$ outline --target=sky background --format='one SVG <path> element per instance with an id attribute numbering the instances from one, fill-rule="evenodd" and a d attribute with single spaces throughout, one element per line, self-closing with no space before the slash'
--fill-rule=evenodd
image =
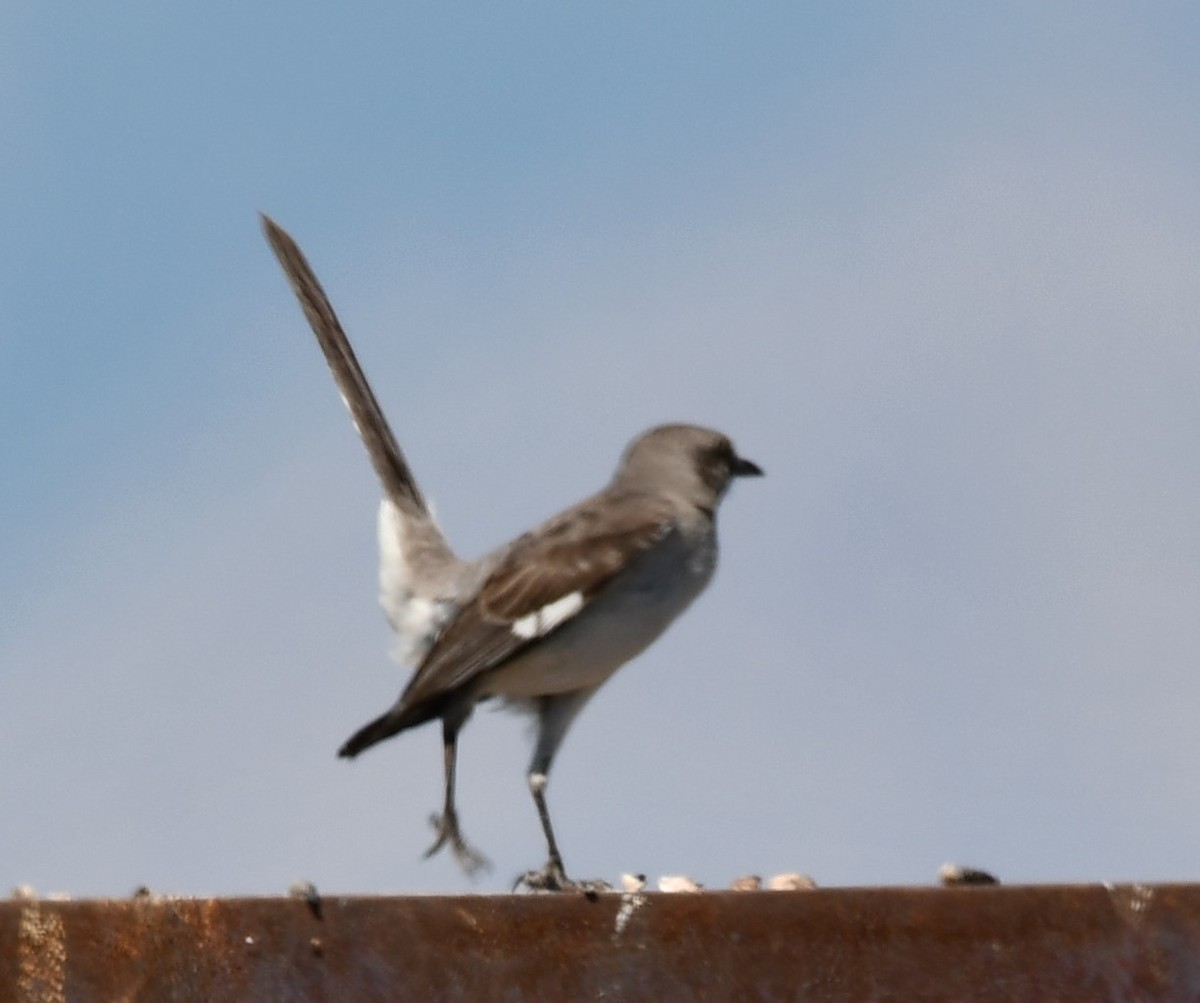
<path id="1" fill-rule="evenodd" d="M 463 829 L 496 866 L 473 883 L 445 856 L 422 862 L 442 784 L 437 728 L 409 732 L 350 764 L 334 757 L 340 742 L 393 701 L 405 681 L 376 600 L 375 481 L 302 316 L 257 227 L 261 209 L 293 232 L 323 281 L 448 536 L 466 557 L 484 552 L 603 484 L 628 439 L 651 423 L 686 419 L 723 429 L 769 476 L 737 485 L 721 511 L 723 562 L 713 586 L 655 647 L 616 676 L 577 722 L 558 758 L 548 794 L 569 871 L 583 877 L 685 873 L 715 886 L 749 872 L 807 871 L 822 885 L 929 883 L 944 860 L 989 868 L 1011 882 L 1200 880 L 1200 6 L 1191 3 L 507 4 L 133 3 L 111 6 L 8 0 L 0 16 L 0 892 L 19 883 L 81 895 L 281 893 L 296 878 L 339 892 L 501 891 L 545 853 L 524 777 L 530 742 L 523 719 L 481 707 L 459 745 Z"/>

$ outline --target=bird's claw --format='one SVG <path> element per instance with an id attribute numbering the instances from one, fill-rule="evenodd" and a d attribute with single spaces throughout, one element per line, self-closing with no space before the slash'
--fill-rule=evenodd
<path id="1" fill-rule="evenodd" d="M 576 881 L 567 877 L 561 861 L 551 859 L 542 869 L 528 871 L 520 875 L 513 884 L 513 890 L 523 887 L 530 891 L 557 892 L 580 892 L 590 899 L 601 893 L 613 889 L 609 883 L 600 879 L 584 881 Z"/>
<path id="2" fill-rule="evenodd" d="M 430 822 L 437 834 L 435 841 L 425 852 L 423 856 L 426 860 L 442 849 L 448 844 L 458 863 L 468 875 L 472 876 L 483 870 L 488 870 L 491 866 L 490 861 L 482 854 L 465 841 L 460 831 L 456 813 L 448 812 L 440 815 L 435 813 L 430 818 Z"/>

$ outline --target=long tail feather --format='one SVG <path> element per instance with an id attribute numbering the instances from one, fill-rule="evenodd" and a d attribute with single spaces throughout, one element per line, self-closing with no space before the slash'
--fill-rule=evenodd
<path id="1" fill-rule="evenodd" d="M 316 337 L 377 474 L 389 498 L 410 515 L 427 515 L 426 502 L 366 378 L 329 300 L 299 247 L 290 235 L 265 214 L 260 214 L 264 233 L 291 285 Z"/>

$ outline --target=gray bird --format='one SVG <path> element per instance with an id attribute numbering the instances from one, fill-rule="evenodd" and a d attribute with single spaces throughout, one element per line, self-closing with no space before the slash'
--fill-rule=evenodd
<path id="1" fill-rule="evenodd" d="M 551 824 L 544 791 L 553 758 L 570 724 L 594 693 L 617 669 L 651 644 L 709 583 L 717 561 L 716 509 L 733 478 L 763 474 L 756 464 L 738 455 L 727 436 L 695 425 L 673 424 L 650 429 L 629 444 L 608 487 L 480 559 L 465 562 L 454 554 L 436 524 L 324 291 L 292 237 L 264 215 L 263 229 L 306 314 L 383 487 L 379 521 L 381 603 L 398 638 L 396 657 L 416 669 L 395 705 L 347 739 L 338 755 L 352 758 L 378 742 L 435 719 L 441 721 L 444 755 L 444 807 L 432 820 L 437 836 L 426 857 L 448 846 L 468 873 L 487 863 L 462 835 L 455 803 L 456 736 L 480 700 L 496 696 L 537 717 L 537 735 L 527 779 L 548 847 L 547 865 L 518 879 L 532 889 L 559 890 L 579 887 L 567 878 Z"/>

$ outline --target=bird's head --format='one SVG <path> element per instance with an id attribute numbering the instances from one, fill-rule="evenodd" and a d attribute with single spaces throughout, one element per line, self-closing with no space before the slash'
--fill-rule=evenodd
<path id="1" fill-rule="evenodd" d="M 616 475 L 616 481 L 628 487 L 679 492 L 702 508 L 714 508 L 734 478 L 763 475 L 763 470 L 755 463 L 738 455 L 729 437 L 714 430 L 690 424 L 668 424 L 653 428 L 634 439 L 626 449 Z"/>

